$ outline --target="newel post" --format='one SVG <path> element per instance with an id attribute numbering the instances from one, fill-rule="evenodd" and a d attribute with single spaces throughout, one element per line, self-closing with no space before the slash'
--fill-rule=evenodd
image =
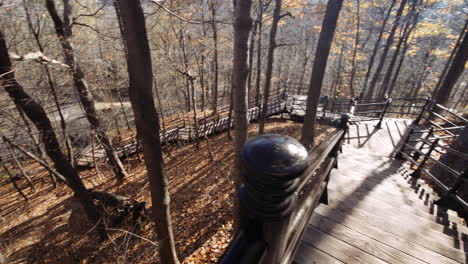
<path id="1" fill-rule="evenodd" d="M 297 206 L 298 194 L 298 189 L 302 174 L 307 167 L 307 158 L 308 154 L 304 146 L 292 137 L 272 134 L 265 134 L 251 138 L 246 142 L 241 153 L 242 165 L 242 174 L 244 181 L 239 191 L 239 196 L 241 208 L 241 220 L 243 227 L 250 232 L 258 232 L 261 237 L 267 244 L 265 252 L 259 263 L 279 264 L 286 250 L 291 228 L 290 226 L 291 216 Z"/>

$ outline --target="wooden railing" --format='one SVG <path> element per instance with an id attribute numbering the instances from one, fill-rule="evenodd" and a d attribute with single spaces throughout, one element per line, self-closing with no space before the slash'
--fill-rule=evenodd
<path id="1" fill-rule="evenodd" d="M 309 152 L 296 140 L 290 137 L 268 134 L 255 137 L 246 142 L 241 153 L 242 160 L 243 182 L 238 194 L 241 210 L 241 224 L 240 229 L 219 263 L 225 264 L 252 263 L 284 264 L 291 263 L 308 222 L 314 210 L 319 202 L 328 203 L 327 188 L 331 170 L 337 166 L 337 159 L 348 125 L 349 115 L 344 114 L 339 121 L 336 131 Z"/>

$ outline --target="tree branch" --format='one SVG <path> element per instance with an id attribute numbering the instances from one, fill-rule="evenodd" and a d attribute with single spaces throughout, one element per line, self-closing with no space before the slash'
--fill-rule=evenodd
<path id="1" fill-rule="evenodd" d="M 182 21 L 188 23 L 193 24 L 197 24 L 202 25 L 206 23 L 217 23 L 230 25 L 233 23 L 221 21 L 215 20 L 190 20 L 182 17 L 176 14 L 170 10 L 163 6 L 156 0 L 150 0 L 150 2 L 156 5 L 172 16 L 173 16 Z"/>

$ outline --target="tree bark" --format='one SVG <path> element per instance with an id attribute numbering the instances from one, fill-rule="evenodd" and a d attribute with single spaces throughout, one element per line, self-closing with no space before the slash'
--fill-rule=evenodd
<path id="1" fill-rule="evenodd" d="M 56 34 L 61 44 L 65 59 L 66 64 L 71 68 L 71 72 L 73 79 L 75 88 L 82 106 L 85 112 L 86 117 L 91 126 L 92 130 L 95 130 L 97 136 L 104 149 L 109 160 L 110 165 L 114 172 L 118 181 L 121 182 L 128 175 L 124 168 L 124 167 L 112 145 L 111 141 L 101 126 L 101 122 L 99 118 L 95 107 L 95 103 L 85 78 L 85 75 L 80 66 L 76 60 L 73 46 L 69 39 L 72 35 L 71 22 L 71 6 L 68 0 L 64 0 L 64 16 L 62 20 L 58 14 L 54 0 L 46 0 L 46 7 L 54 23 Z"/>
<path id="2" fill-rule="evenodd" d="M 314 145 L 315 127 L 317 108 L 328 58 L 335 31 L 338 18 L 344 0 L 329 0 L 327 6 L 324 19 L 322 23 L 322 28 L 317 45 L 317 48 L 314 61 L 313 68 L 309 85 L 305 117 L 301 135 L 301 142 L 308 150 Z"/>
<path id="3" fill-rule="evenodd" d="M 406 23 L 403 29 L 395 50 L 393 54 L 386 73 L 382 82 L 381 87 L 379 91 L 379 96 L 382 97 L 388 93 L 389 88 L 394 89 L 390 85 L 390 80 L 395 64 L 400 53 L 401 48 L 404 42 L 408 39 L 411 32 L 415 27 L 418 21 L 419 13 L 415 14 L 415 10 L 417 5 L 422 2 L 418 2 L 411 5 L 411 9 L 407 19 Z M 411 16 L 415 16 L 414 18 Z"/>
<path id="4" fill-rule="evenodd" d="M 458 79 L 461 75 L 463 73 L 468 56 L 468 33 L 465 33 L 462 41 L 458 49 L 451 65 L 446 75 L 434 100 L 437 104 L 446 105 L 449 103 L 449 98 L 452 91 Z"/>
<path id="5" fill-rule="evenodd" d="M 262 38 L 263 16 L 264 11 L 263 0 L 258 0 L 258 15 L 256 23 L 257 23 L 257 34 L 258 38 L 257 43 L 257 50 L 256 71 L 256 88 L 255 99 L 255 103 L 257 107 L 260 107 L 260 97 L 261 75 L 261 66 Z"/>
<path id="6" fill-rule="evenodd" d="M 214 115 L 218 112 L 218 94 L 219 78 L 219 74 L 218 51 L 218 32 L 217 27 L 215 22 L 216 16 L 216 7 L 215 0 L 211 1 L 209 6 L 211 10 L 211 17 L 212 21 L 211 26 L 212 28 L 214 49 L 213 50 L 213 76 L 212 101 L 212 109 Z"/>
<path id="7" fill-rule="evenodd" d="M 466 34 L 468 25 L 468 18 L 465 22 L 464 26 L 455 44 L 455 46 L 450 55 L 439 78 L 438 82 L 435 87 L 433 94 L 433 96 L 435 96 L 440 88 L 441 85 L 443 80 L 444 80 L 447 73 L 447 71 L 449 67 L 452 62 L 454 56 L 460 46 L 461 41 L 463 38 L 464 34 Z"/>
<path id="8" fill-rule="evenodd" d="M 370 84 L 369 89 L 367 93 L 367 97 L 372 97 L 377 83 L 380 78 L 381 72 L 383 69 L 387 56 L 388 53 L 393 43 L 395 33 L 400 23 L 401 16 L 403 12 L 407 2 L 407 0 L 402 0 L 396 14 L 394 23 L 392 27 L 383 50 L 380 60 Z"/>
<path id="9" fill-rule="evenodd" d="M 135 120 L 137 131 L 141 138 L 143 151 L 151 190 L 152 208 L 153 217 L 157 224 L 156 233 L 158 238 L 161 263 L 168 263 L 172 264 L 179 263 L 176 252 L 170 217 L 170 200 L 167 180 L 164 173 L 162 152 L 160 142 L 159 133 L 159 118 L 155 108 L 152 90 L 153 76 L 150 49 L 147 36 L 144 16 L 140 1 L 117 0 L 121 13 L 121 17 L 124 28 L 124 38 L 128 53 L 127 60 L 127 64 L 130 82 L 129 85 L 129 91 L 130 99 L 135 116 Z"/>
<path id="10" fill-rule="evenodd" d="M 268 52 L 267 57 L 267 66 L 265 74 L 265 82 L 262 111 L 261 113 L 259 125 L 259 134 L 264 134 L 264 128 L 267 111 L 267 107 L 270 94 L 272 74 L 273 70 L 274 58 L 274 52 L 277 46 L 276 41 L 276 36 L 277 32 L 278 24 L 281 18 L 281 10 L 282 0 L 275 0 L 275 7 L 273 13 L 273 18 L 271 27 L 270 31 Z"/>
<path id="11" fill-rule="evenodd" d="M 234 0 L 234 40 L 233 57 L 232 80 L 233 104 L 234 115 L 235 137 L 234 141 L 235 153 L 234 168 L 233 177 L 236 194 L 241 181 L 241 162 L 240 153 L 243 145 L 247 138 L 248 127 L 247 112 L 247 99 L 246 86 L 247 76 L 249 71 L 247 63 L 248 57 L 248 44 L 249 36 L 252 25 L 252 20 L 250 15 L 252 2 L 251 0 Z M 234 212 L 234 229 L 237 230 L 239 223 L 239 206 L 236 201 Z"/>
<path id="12" fill-rule="evenodd" d="M 356 61 L 357 49 L 359 44 L 360 28 L 360 0 L 357 0 L 356 5 L 357 5 L 356 20 L 356 29 L 355 40 L 352 58 L 352 62 L 351 69 L 349 86 L 350 88 L 350 94 L 351 98 L 355 98 L 354 83 L 355 76 L 356 70 Z"/>
<path id="13" fill-rule="evenodd" d="M 16 81 L 4 37 L 0 30 L 0 82 L 11 99 L 22 108 L 24 112 L 40 132 L 41 138 L 47 154 L 53 162 L 58 172 L 66 178 L 68 185 L 74 192 L 80 203 L 83 207 L 89 219 L 93 223 L 98 223 L 99 219 L 99 211 L 93 203 L 90 195 L 80 178 L 77 172 L 66 158 L 61 151 L 57 138 L 50 121 L 42 107 L 26 93 L 21 85 Z M 101 223 L 97 227 L 102 239 L 104 237 L 105 231 Z"/>
<path id="14" fill-rule="evenodd" d="M 368 81 L 372 70 L 375 58 L 376 55 L 380 46 L 380 43 L 388 21 L 392 10 L 397 1 L 396 0 L 392 0 L 392 2 L 384 18 L 380 29 L 379 34 L 374 47 L 369 61 L 368 68 L 366 72 L 363 89 L 361 90 L 360 97 L 362 97 L 366 94 Z"/>

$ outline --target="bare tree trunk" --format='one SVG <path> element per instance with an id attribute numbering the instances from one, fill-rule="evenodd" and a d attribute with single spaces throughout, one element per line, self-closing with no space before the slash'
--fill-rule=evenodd
<path id="1" fill-rule="evenodd" d="M 390 87 L 389 89 L 388 96 L 391 97 L 395 87 L 396 81 L 398 78 L 404 61 L 409 47 L 408 42 L 410 38 L 411 33 L 413 32 L 416 27 L 417 23 L 417 19 L 416 19 L 410 29 L 407 35 L 404 40 L 403 44 L 403 48 L 401 52 L 400 59 L 399 61 L 396 69 L 391 82 L 389 86 Z"/>
<path id="2" fill-rule="evenodd" d="M 327 6 L 318 42 L 309 86 L 309 90 L 307 100 L 306 112 L 302 129 L 301 138 L 302 143 L 307 149 L 311 149 L 314 144 L 316 114 L 324 76 L 328 58 L 335 31 L 336 26 L 340 11 L 342 6 L 343 0 L 329 0 Z"/>
<path id="3" fill-rule="evenodd" d="M 48 118 L 43 108 L 25 92 L 22 86 L 16 81 L 3 34 L 0 30 L 0 80 L 5 90 L 13 101 L 18 104 L 40 132 L 42 141 L 45 146 L 45 151 L 54 163 L 54 165 L 58 172 L 66 178 L 68 186 L 72 189 L 83 207 L 88 217 L 92 223 L 99 223 L 99 211 L 92 201 L 91 195 L 85 187 L 78 174 L 60 150 L 56 135 Z M 98 224 L 97 228 L 102 238 L 104 238 L 105 231 L 102 224 Z"/>
<path id="4" fill-rule="evenodd" d="M 87 119 L 90 124 L 92 129 L 95 130 L 98 137 L 104 149 L 109 160 L 110 165 L 114 172 L 118 181 L 121 182 L 128 175 L 124 168 L 124 167 L 112 145 L 110 140 L 106 133 L 101 127 L 101 122 L 99 118 L 95 107 L 95 103 L 87 83 L 85 79 L 85 75 L 80 66 L 76 60 L 73 47 L 69 39 L 72 35 L 71 26 L 71 7 L 67 0 L 64 0 L 64 16 L 63 21 L 59 16 L 55 5 L 54 0 L 45 0 L 47 9 L 54 23 L 57 36 L 59 38 L 64 54 L 66 64 L 70 66 L 75 88 L 78 94 L 81 103 L 84 109 Z"/>
<path id="5" fill-rule="evenodd" d="M 261 63 L 262 41 L 262 34 L 263 18 L 264 8 L 263 4 L 263 0 L 258 0 L 258 8 L 259 8 L 257 20 L 257 29 L 258 29 L 257 33 L 258 37 L 257 46 L 257 53 L 256 68 L 257 66 L 256 73 L 256 89 L 255 102 L 256 106 L 260 107 L 260 97 L 261 75 Z"/>
<path id="6" fill-rule="evenodd" d="M 447 105 L 451 93 L 458 79 L 461 75 L 463 73 L 468 56 L 468 33 L 465 33 L 462 41 L 458 49 L 451 65 L 445 77 L 445 79 L 442 83 L 438 92 L 434 100 L 438 104 Z"/>
<path id="7" fill-rule="evenodd" d="M 236 130 L 234 142 L 235 152 L 235 156 L 233 176 L 234 184 L 236 190 L 236 194 L 241 181 L 241 162 L 240 153 L 243 145 L 247 138 L 248 127 L 247 112 L 247 104 L 246 83 L 249 70 L 247 63 L 248 63 L 248 42 L 250 31 L 252 27 L 252 20 L 250 15 L 252 0 L 234 0 L 234 39 L 233 58 L 232 83 L 234 118 L 235 130 Z M 239 204 L 236 202 L 234 210 L 234 228 L 237 232 L 239 225 Z M 239 199 L 233 199 L 236 201 Z"/>
<path id="8" fill-rule="evenodd" d="M 67 150 L 67 155 L 69 160 L 72 165 L 75 163 L 73 154 L 73 150 L 67 131 L 67 127 L 65 119 L 63 113 L 62 108 L 59 101 L 57 92 L 56 85 L 52 77 L 52 75 L 47 65 L 43 64 L 43 69 L 46 74 L 48 82 L 49 88 L 53 97 L 56 108 L 59 115 L 62 132 L 63 141 L 65 146 Z M 27 20 L 30 31 L 33 35 L 36 43 L 40 52 L 44 53 L 44 48 L 42 43 L 40 39 L 40 28 L 35 29 L 33 25 L 31 16 L 30 11 L 28 5 L 25 0 L 23 0 L 23 6 L 25 10 Z"/>
<path id="9" fill-rule="evenodd" d="M 379 93 L 379 96 L 382 97 L 386 95 L 388 96 L 388 92 L 389 88 L 393 89 L 390 85 L 390 80 L 397 58 L 400 54 L 400 51 L 403 43 L 408 39 L 411 32 L 415 27 L 418 21 L 419 13 L 415 14 L 415 9 L 421 2 L 419 1 L 411 4 L 411 9 L 407 17 L 406 23 L 402 31 L 395 50 L 393 54 L 392 58 L 388 66 L 388 68 L 383 80 Z"/>
<path id="10" fill-rule="evenodd" d="M 127 59 L 128 71 L 130 78 L 129 93 L 132 106 L 135 116 L 135 120 L 138 133 L 141 137 L 144 156 L 150 184 L 152 203 L 152 213 L 157 225 L 156 232 L 158 240 L 161 263 L 175 264 L 179 263 L 176 253 L 170 215 L 170 202 L 167 179 L 164 174 L 162 151 L 159 136 L 154 136 L 159 134 L 159 118 L 155 108 L 152 91 L 152 81 L 153 75 L 150 50 L 147 37 L 145 21 L 143 11 L 139 1 L 118 0 L 117 2 L 121 11 L 121 17 L 124 28 L 124 38 L 128 53 Z"/>
<path id="11" fill-rule="evenodd" d="M 272 74 L 273 70 L 274 58 L 274 52 L 277 46 L 276 41 L 276 36 L 277 32 L 278 24 L 281 18 L 281 10 L 282 0 L 275 0 L 275 8 L 273 14 L 273 18 L 271 27 L 270 32 L 269 41 L 269 45 L 267 57 L 267 65 L 265 78 L 265 82 L 262 111 L 261 113 L 259 125 L 259 134 L 264 134 L 264 127 L 267 111 L 267 107 L 270 94 Z"/>
<path id="12" fill-rule="evenodd" d="M 385 16 L 380 29 L 378 37 L 373 50 L 369 61 L 368 68 L 366 73 L 364 82 L 364 86 L 361 91 L 360 96 L 361 97 L 362 97 L 366 94 L 368 81 L 372 70 L 375 58 L 376 55 L 380 46 L 380 43 L 388 21 L 392 10 L 397 1 L 396 0 L 392 0 L 392 2 Z"/>
<path id="13" fill-rule="evenodd" d="M 433 94 L 434 98 L 438 91 L 443 81 L 444 80 L 450 65 L 452 62 L 454 56 L 458 50 L 458 49 L 463 38 L 464 34 L 466 34 L 468 26 L 468 18 L 465 22 L 464 26 L 455 44 L 455 48 L 452 51 L 449 57 L 439 78 L 438 82 L 435 87 Z"/>
<path id="14" fill-rule="evenodd" d="M 395 20 L 388 37 L 378 65 L 375 72 L 370 84 L 367 94 L 368 97 L 372 97 L 374 93 L 375 88 L 380 77 L 381 72 L 383 69 L 387 56 L 388 53 L 393 43 L 395 33 L 400 23 L 401 16 L 405 7 L 407 0 L 402 0 L 396 14 Z"/>
<path id="15" fill-rule="evenodd" d="M 217 27 L 215 22 L 216 16 L 216 2 L 218 1 L 212 0 L 209 5 L 209 6 L 211 10 L 211 16 L 212 22 L 211 24 L 212 28 L 214 49 L 213 50 L 213 79 L 214 77 L 212 92 L 212 109 L 214 115 L 218 112 L 218 95 L 219 75 L 218 52 L 218 34 Z"/>
<path id="16" fill-rule="evenodd" d="M 354 87 L 354 82 L 356 70 L 356 59 L 357 49 L 359 44 L 360 28 L 360 0 L 357 0 L 356 5 L 357 9 L 356 18 L 356 29 L 355 40 L 352 58 L 352 62 L 349 87 L 350 87 L 350 94 L 351 98 L 354 98 L 355 94 Z"/>
<path id="17" fill-rule="evenodd" d="M 252 85 L 253 65 L 253 61 L 255 46 L 255 41 L 257 30 L 258 23 L 256 22 L 255 21 L 252 31 L 250 39 L 249 50 L 248 63 L 249 67 L 249 71 L 247 85 L 247 93 L 248 103 L 250 103 L 250 97 L 251 99 L 253 93 L 252 89 Z M 248 107 L 250 107 L 249 104 Z"/>

